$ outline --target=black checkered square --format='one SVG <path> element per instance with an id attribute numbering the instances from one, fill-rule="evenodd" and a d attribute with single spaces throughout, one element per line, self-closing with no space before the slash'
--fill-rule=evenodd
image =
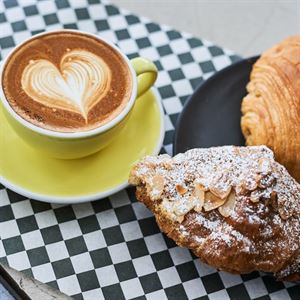
<path id="1" fill-rule="evenodd" d="M 272 277 L 255 272 L 247 275 L 233 275 L 222 272 L 203 264 L 191 253 L 186 249 L 177 247 L 175 243 L 160 232 L 154 218 L 147 208 L 136 200 L 133 187 L 114 196 L 82 205 L 65 206 L 52 205 L 31 200 L 6 189 L 0 184 L 0 261 L 58 289 L 76 299 L 212 299 L 300 299 L 299 285 L 277 282 Z M 161 97 L 165 113 L 165 126 L 166 132 L 161 153 L 172 153 L 172 143 L 175 124 L 185 102 L 198 85 L 218 70 L 239 59 L 236 55 L 205 40 L 200 40 L 186 33 L 181 33 L 167 26 L 157 24 L 146 18 L 135 16 L 112 5 L 106 0 L 48 0 L 42 1 L 6 0 L 0 3 L 0 59 L 4 58 L 12 48 L 28 36 L 51 29 L 62 28 L 80 29 L 98 34 L 117 44 L 128 57 L 144 56 L 154 61 L 159 71 L 156 87 Z"/>

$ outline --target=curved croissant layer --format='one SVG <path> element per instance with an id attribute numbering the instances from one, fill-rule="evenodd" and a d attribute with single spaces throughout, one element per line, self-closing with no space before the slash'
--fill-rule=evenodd
<path id="1" fill-rule="evenodd" d="M 266 145 L 274 151 L 276 159 L 287 168 L 291 175 L 300 183 L 300 36 L 294 36 L 283 41 L 263 54 L 254 65 L 247 88 L 248 93 L 244 98 L 242 104 L 242 112 L 241 127 L 246 140 L 247 145 Z"/>
<path id="2" fill-rule="evenodd" d="M 100 101 L 106 95 L 110 88 L 111 76 L 111 72 L 108 66 L 101 58 L 90 52 L 80 49 L 76 49 L 67 52 L 61 59 L 59 69 L 51 62 L 45 59 L 31 60 L 27 66 L 23 70 L 21 81 L 22 87 L 29 97 L 38 102 L 51 108 L 62 109 L 81 114 L 86 119 L 90 109 Z"/>
<path id="3" fill-rule="evenodd" d="M 129 182 L 137 187 L 136 192 L 138 200 L 146 204 L 154 214 L 157 222 L 161 229 L 179 245 L 189 248 L 203 261 L 219 269 L 235 273 L 247 273 L 255 270 L 274 273 L 279 279 L 294 280 L 300 280 L 300 185 L 288 173 L 285 168 L 274 160 L 272 151 L 263 146 L 243 147 L 225 146 L 206 149 L 192 149 L 183 154 L 179 154 L 172 158 L 166 155 L 145 158 L 134 166 L 130 173 Z"/>

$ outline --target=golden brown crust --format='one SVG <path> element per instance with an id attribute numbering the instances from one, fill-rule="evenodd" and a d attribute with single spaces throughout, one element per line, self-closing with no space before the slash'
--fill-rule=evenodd
<path id="1" fill-rule="evenodd" d="M 242 104 L 242 110 L 243 116 L 241 120 L 241 127 L 246 140 L 247 145 L 265 145 L 273 150 L 277 161 L 284 165 L 295 179 L 300 183 L 300 36 L 294 36 L 283 41 L 263 54 L 254 65 L 251 74 L 249 83 L 247 87 L 248 94 L 244 98 Z"/>
<path id="2" fill-rule="evenodd" d="M 300 276 L 300 252 L 299 248 L 300 228 L 300 186 L 287 172 L 282 166 L 275 162 L 271 151 L 264 147 L 217 147 L 208 149 L 195 149 L 171 158 L 167 156 L 147 157 L 137 164 L 131 171 L 129 182 L 137 186 L 136 193 L 138 200 L 144 203 L 154 214 L 160 229 L 164 232 L 179 245 L 190 249 L 203 261 L 221 270 L 236 273 L 246 273 L 256 270 L 274 273 L 278 279 L 299 280 Z M 206 196 L 211 190 L 218 191 L 227 184 L 231 185 L 231 190 L 224 204 L 209 210 L 205 210 L 205 203 L 210 200 Z M 204 202 L 200 197 L 196 202 L 194 198 L 196 188 L 195 183 L 200 181 L 204 183 L 201 187 L 205 195 Z M 225 216 L 220 208 L 230 201 L 233 194 L 234 204 Z M 163 178 L 163 190 L 160 192 L 161 185 L 157 186 L 157 176 Z M 179 185 L 184 186 L 184 193 L 175 187 Z M 201 209 L 196 205 L 203 201 Z M 253 200 L 253 194 L 259 196 Z M 269 180 L 273 175 L 276 180 Z M 290 199 L 284 199 L 287 195 Z M 256 188 L 254 182 L 258 183 Z"/>

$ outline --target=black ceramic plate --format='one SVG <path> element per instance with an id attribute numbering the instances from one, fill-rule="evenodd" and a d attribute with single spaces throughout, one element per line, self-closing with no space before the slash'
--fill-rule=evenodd
<path id="1" fill-rule="evenodd" d="M 258 57 L 252 57 L 252 58 L 241 60 L 223 69 L 215 74 L 199 86 L 191 97 L 188 99 L 178 120 L 174 140 L 174 154 L 180 153 L 192 148 L 202 148 L 214 146 L 231 145 L 244 145 L 244 139 L 240 127 L 241 110 L 240 110 L 242 98 L 246 95 L 246 84 L 248 83 L 251 70 L 254 63 Z"/>

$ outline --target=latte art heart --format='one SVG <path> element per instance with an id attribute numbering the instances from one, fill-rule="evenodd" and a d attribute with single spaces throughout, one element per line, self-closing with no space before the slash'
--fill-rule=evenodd
<path id="1" fill-rule="evenodd" d="M 89 110 L 96 104 L 106 95 L 110 88 L 111 82 L 111 72 L 104 60 L 92 53 L 85 50 L 77 49 L 67 52 L 62 58 L 58 69 L 52 62 L 45 59 L 39 59 L 30 61 L 28 65 L 24 68 L 21 79 L 22 87 L 26 94 L 35 101 L 54 109 L 62 109 L 81 114 L 86 121 Z"/>

